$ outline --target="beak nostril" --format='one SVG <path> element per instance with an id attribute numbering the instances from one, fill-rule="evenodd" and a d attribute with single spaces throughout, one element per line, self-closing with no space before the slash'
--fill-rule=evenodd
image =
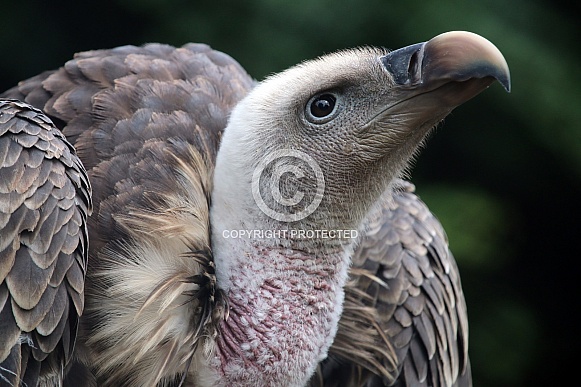
<path id="1" fill-rule="evenodd" d="M 420 70 L 419 57 L 419 50 L 418 50 L 411 55 L 410 60 L 408 66 L 408 77 L 412 82 L 412 84 L 414 84 L 418 81 L 419 81 Z"/>
<path id="2" fill-rule="evenodd" d="M 382 62 L 385 67 L 392 75 L 396 84 L 404 86 L 414 86 L 421 82 L 422 64 L 424 53 L 423 47 L 426 43 L 419 43 L 393 51 L 382 57 Z"/>

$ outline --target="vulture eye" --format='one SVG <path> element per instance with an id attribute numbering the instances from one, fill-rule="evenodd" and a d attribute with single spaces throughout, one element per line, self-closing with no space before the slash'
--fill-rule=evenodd
<path id="1" fill-rule="evenodd" d="M 336 111 L 336 107 L 337 97 L 330 93 L 325 93 L 314 96 L 309 102 L 307 109 L 307 115 L 310 121 L 316 123 L 323 123 L 328 121 L 332 118 L 332 114 Z"/>

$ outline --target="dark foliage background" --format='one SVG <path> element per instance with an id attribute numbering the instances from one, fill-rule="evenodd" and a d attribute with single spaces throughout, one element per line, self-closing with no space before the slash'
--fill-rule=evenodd
<path id="1" fill-rule="evenodd" d="M 0 90 L 42 71 L 59 67 L 77 51 L 156 41 L 178 45 L 191 41 L 204 42 L 235 57 L 257 79 L 323 53 L 358 45 L 377 45 L 395 48 L 422 41 L 449 30 L 469 30 L 487 37 L 502 50 L 511 68 L 513 93 L 507 95 L 498 84 L 456 110 L 445 122 L 417 162 L 412 175 L 421 196 L 445 225 L 462 273 L 471 322 L 470 349 L 476 386 L 509 386 L 566 385 L 575 374 L 579 347 L 579 252 L 581 201 L 581 97 L 579 4 L 545 0 L 514 0 L 368 1 L 268 0 L 234 1 L 137 0 L 93 1 L 12 1 L 0 0 Z"/>

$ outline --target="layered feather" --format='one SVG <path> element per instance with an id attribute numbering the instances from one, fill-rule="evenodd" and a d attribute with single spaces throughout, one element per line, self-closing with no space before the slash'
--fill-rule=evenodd
<path id="1" fill-rule="evenodd" d="M 364 234 L 354 254 L 350 281 L 346 287 L 345 312 L 340 323 L 339 332 L 331 349 L 331 356 L 311 382 L 311 386 L 323 385 L 328 386 L 471 386 L 471 375 L 468 354 L 468 331 L 467 312 L 457 266 L 449 249 L 447 238 L 440 224 L 425 205 L 414 193 L 413 184 L 399 181 L 393 194 L 388 191 L 368 216 L 363 226 Z M 365 322 L 355 329 L 349 327 Z"/>
<path id="2" fill-rule="evenodd" d="M 27 104 L 12 100 L 0 100 L 0 333 L 0 384 L 16 385 L 34 385 L 47 382 L 58 384 L 62 381 L 62 369 L 72 357 L 79 317 L 84 310 L 84 285 L 88 252 L 87 217 L 91 211 L 91 191 L 87 175 L 73 148 L 46 115 Z"/>

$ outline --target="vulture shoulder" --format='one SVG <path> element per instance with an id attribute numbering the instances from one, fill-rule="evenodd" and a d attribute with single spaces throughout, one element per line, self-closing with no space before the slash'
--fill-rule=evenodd
<path id="1" fill-rule="evenodd" d="M 39 381 L 59 383 L 64 365 L 72 358 L 78 323 L 84 307 L 84 285 L 88 253 L 87 216 L 91 213 L 90 184 L 84 168 L 73 148 L 47 116 L 27 104 L 12 100 L 0 100 L 0 385 L 36 385 Z"/>
<path id="2" fill-rule="evenodd" d="M 154 385 L 168 374 L 173 375 L 186 369 L 199 336 L 212 333 L 204 331 L 202 324 L 218 317 L 209 315 L 211 303 L 217 315 L 224 312 L 219 295 L 215 295 L 209 233 L 209 207 L 213 168 L 221 135 L 233 107 L 255 83 L 234 59 L 203 44 L 189 44 L 179 48 L 158 44 L 149 44 L 142 47 L 129 46 L 80 53 L 58 70 L 44 73 L 25 81 L 4 93 L 4 97 L 18 98 L 46 112 L 75 147 L 87 171 L 93 187 L 94 214 L 89 221 L 90 250 L 89 271 L 86 285 L 87 303 L 82 323 L 78 355 L 85 363 L 96 364 L 104 374 L 97 374 L 98 383 L 145 385 Z M 119 367 L 128 358 L 134 359 L 135 367 L 129 372 Z M 162 261 L 169 254 L 176 258 L 171 262 Z M 192 306 L 190 299 L 204 300 Z M 202 313 L 192 313 L 197 307 Z"/>
<path id="3" fill-rule="evenodd" d="M 310 386 L 472 386 L 468 351 L 468 324 L 466 307 L 457 266 L 448 245 L 448 240 L 440 223 L 421 200 L 414 194 L 415 186 L 401 180 L 391 197 L 385 195 L 367 217 L 361 229 L 362 238 L 353 256 L 350 280 L 347 284 L 344 308 L 337 336 L 330 350 L 330 357 L 322 363 Z"/>

